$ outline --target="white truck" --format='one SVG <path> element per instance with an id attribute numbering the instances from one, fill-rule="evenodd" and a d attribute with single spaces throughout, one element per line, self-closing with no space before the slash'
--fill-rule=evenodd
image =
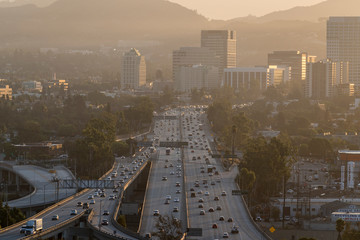
<path id="1" fill-rule="evenodd" d="M 32 235 L 42 231 L 43 227 L 43 219 L 39 218 L 40 219 L 33 219 L 29 220 L 26 224 L 25 233 L 25 235 Z"/>

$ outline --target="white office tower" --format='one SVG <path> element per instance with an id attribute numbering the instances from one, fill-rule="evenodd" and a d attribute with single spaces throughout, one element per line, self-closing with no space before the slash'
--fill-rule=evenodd
<path id="1" fill-rule="evenodd" d="M 190 92 L 194 89 L 200 90 L 201 89 L 213 89 L 218 87 L 218 68 L 213 66 L 193 65 L 195 66 L 181 66 L 175 77 L 176 81 L 176 90 L 183 92 Z"/>
<path id="2" fill-rule="evenodd" d="M 349 188 L 353 189 L 354 187 L 354 173 L 355 163 L 353 162 L 348 162 L 347 165 L 347 188 Z"/>
<path id="3" fill-rule="evenodd" d="M 341 189 L 343 192 L 344 188 L 345 183 L 344 185 L 345 181 L 345 166 L 341 166 L 341 176 L 340 189 L 340 191 Z"/>
<path id="4" fill-rule="evenodd" d="M 334 62 L 349 62 L 349 82 L 354 83 L 356 87 L 360 87 L 360 17 L 330 17 L 327 23 L 327 58 Z"/>
<path id="5" fill-rule="evenodd" d="M 122 70 L 121 75 L 122 73 L 121 82 L 121 88 L 124 89 L 136 89 L 142 86 L 146 85 L 146 68 L 145 57 L 141 55 L 139 51 L 135 48 L 131 48 L 129 52 L 124 53 L 123 57 L 122 66 Z"/>

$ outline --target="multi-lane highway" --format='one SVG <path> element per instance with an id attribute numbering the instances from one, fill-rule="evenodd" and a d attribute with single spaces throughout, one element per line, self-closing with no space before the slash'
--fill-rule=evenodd
<path id="1" fill-rule="evenodd" d="M 118 231 L 115 227 L 111 225 L 110 217 L 115 205 L 116 200 L 110 200 L 110 195 L 118 195 L 118 192 L 113 192 L 113 189 L 104 189 L 105 197 L 101 197 L 94 193 L 99 191 L 91 189 L 75 197 L 69 201 L 49 211 L 47 211 L 36 218 L 43 218 L 43 226 L 44 230 L 66 221 L 76 216 L 71 214 L 72 211 L 76 210 L 78 214 L 86 210 L 82 206 L 78 205 L 79 202 L 84 203 L 88 203 L 90 208 L 94 209 L 94 215 L 92 223 L 96 228 L 100 228 L 101 230 L 112 234 L 116 231 L 116 235 L 130 239 L 136 239 Z M 111 179 L 118 183 L 124 178 L 124 185 L 131 177 L 130 172 L 136 164 L 138 166 L 137 172 L 147 159 L 145 156 L 141 156 L 142 161 L 137 161 L 135 165 L 134 159 L 123 159 L 117 158 L 114 170 L 118 172 L 117 176 Z M 5 240 L 19 239 L 25 235 L 20 234 L 20 226 L 19 228 L 15 228 L 0 234 L 0 239 Z M 104 219 L 108 220 L 108 225 L 100 225 Z M 129 169 L 124 176 L 121 176 L 121 172 L 126 170 L 124 169 Z M 103 215 L 105 210 L 110 211 L 110 215 Z M 54 215 L 58 215 L 59 220 L 52 220 Z M 110 177 L 112 173 L 104 177 L 106 178 Z M 89 204 L 93 200 L 95 204 Z M 89 199 L 91 195 L 94 199 Z M 100 203 L 101 205 L 101 213 L 100 210 Z M 131 173 L 135 175 L 135 172 Z"/>
<path id="2" fill-rule="evenodd" d="M 235 166 L 229 171 L 224 171 L 220 163 L 211 157 L 211 147 L 208 138 L 209 134 L 204 132 L 204 125 L 206 122 L 202 120 L 204 112 L 195 111 L 195 108 L 188 108 L 183 111 L 182 119 L 183 135 L 189 143 L 189 147 L 185 151 L 185 175 L 188 209 L 189 228 L 202 228 L 202 237 L 195 237 L 195 239 L 216 239 L 220 238 L 241 239 L 247 239 L 251 240 L 258 239 L 265 239 L 259 231 L 258 231 L 249 218 L 241 197 L 231 195 L 232 190 L 238 189 L 234 181 L 238 171 Z"/>
<path id="3" fill-rule="evenodd" d="M 230 171 L 224 171 L 221 163 L 211 157 L 210 133 L 203 130 L 207 129 L 205 113 L 193 107 L 188 107 L 178 111 L 172 110 L 166 112 L 164 116 L 179 116 L 173 120 L 166 119 L 156 121 L 154 132 L 154 144 L 164 141 L 184 141 L 189 143 L 181 156 L 181 149 L 172 148 L 168 156 L 164 147 L 158 147 L 159 155 L 158 159 L 153 163 L 148 186 L 140 233 L 144 235 L 151 232 L 155 231 L 156 214 L 174 216 L 182 221 L 189 228 L 196 229 L 202 229 L 202 236 L 197 236 L 193 239 L 216 239 L 220 238 L 241 239 L 265 239 L 255 226 L 249 217 L 241 196 L 231 196 L 232 191 L 237 189 L 234 179 L 238 173 L 237 167 L 233 167 Z M 192 239 L 190 235 L 186 239 Z"/>
<path id="4" fill-rule="evenodd" d="M 180 149 L 175 148 L 157 147 L 158 157 L 153 163 L 150 175 L 142 219 L 140 233 L 144 235 L 156 231 L 155 226 L 157 215 L 165 215 L 172 216 L 178 220 L 183 222 L 186 216 L 186 209 L 183 203 L 183 167 Z M 157 146 L 159 142 L 175 142 L 180 140 L 178 111 L 173 110 L 166 113 L 167 116 L 173 116 L 178 118 L 171 120 L 159 120 L 155 122 L 154 135 L 154 145 Z"/>

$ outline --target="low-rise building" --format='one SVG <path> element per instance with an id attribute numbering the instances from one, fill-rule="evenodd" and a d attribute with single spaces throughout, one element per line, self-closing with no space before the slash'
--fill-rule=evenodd
<path id="1" fill-rule="evenodd" d="M 3 98 L 8 100 L 12 100 L 12 88 L 9 87 L 9 85 L 5 85 L 4 87 L 0 87 L 0 98 Z"/>

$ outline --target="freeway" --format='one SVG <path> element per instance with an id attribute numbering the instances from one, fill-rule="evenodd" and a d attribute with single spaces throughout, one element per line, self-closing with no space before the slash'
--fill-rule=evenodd
<path id="1" fill-rule="evenodd" d="M 158 211 L 158 214 L 172 216 L 182 222 L 184 222 L 186 218 L 186 210 L 183 203 L 184 199 L 183 190 L 183 177 L 182 175 L 183 169 L 180 149 L 176 148 L 171 148 L 159 147 L 157 149 L 159 158 L 153 162 L 146 194 L 145 199 L 146 197 L 140 229 L 140 233 L 143 235 L 156 231 L 155 226 L 157 217 L 154 211 Z M 170 141 L 179 141 L 180 139 L 178 111 L 172 110 L 165 113 L 164 115 L 177 117 L 175 120 L 167 119 L 155 120 L 154 137 L 155 141 L 163 142 Z M 165 153 L 169 150 L 169 154 Z M 157 143 L 153 142 L 155 146 Z"/>
<path id="2" fill-rule="evenodd" d="M 265 239 L 262 235 L 256 228 L 248 217 L 244 204 L 240 196 L 232 196 L 231 191 L 237 189 L 234 180 L 238 172 L 236 166 L 226 173 L 222 168 L 221 164 L 211 157 L 211 148 L 207 136 L 209 135 L 205 133 L 202 126 L 205 123 L 200 120 L 204 112 L 198 112 L 191 108 L 187 108 L 184 112 L 182 120 L 184 135 L 189 141 L 189 147 L 185 151 L 185 184 L 187 195 L 188 208 L 189 228 L 202 228 L 202 237 L 196 237 L 193 239 L 215 239 L 222 238 L 227 236 L 231 239 L 247 239 L 251 240 L 260 239 Z M 231 233 L 231 230 L 237 227 L 239 233 Z"/>
<path id="3" fill-rule="evenodd" d="M 57 202 L 55 201 L 60 200 L 72 195 L 75 193 L 75 189 L 59 189 L 57 192 L 57 184 L 52 181 L 54 176 L 60 179 L 72 179 L 73 177 L 72 173 L 64 167 L 60 166 L 55 166 L 52 173 L 47 169 L 38 166 L 30 165 L 18 165 L 14 162 L 6 161 L 8 162 L 0 162 L 3 164 L 9 166 L 10 169 L 24 179 L 34 187 L 34 192 L 28 195 L 18 199 L 7 202 L 10 207 L 25 208 L 31 206 L 37 206 Z"/>
<path id="4" fill-rule="evenodd" d="M 89 195 L 94 195 L 96 190 L 89 189 L 81 194 L 75 196 L 70 200 L 63 204 L 61 204 L 37 217 L 38 218 L 43 218 L 43 226 L 44 230 L 66 221 L 74 217 L 74 215 L 70 215 L 71 211 L 76 210 L 78 214 L 86 210 L 81 207 L 77 206 L 78 202 L 85 202 L 90 203 Z M 116 201 L 112 200 L 108 198 L 111 194 L 115 194 L 112 189 L 108 190 L 105 190 L 106 198 L 94 197 L 94 204 L 90 204 L 90 208 L 92 208 L 95 212 L 94 219 L 93 217 L 92 223 L 94 226 L 99 227 L 100 215 L 102 219 L 108 218 L 109 222 L 108 226 L 104 225 L 100 230 L 106 231 L 113 234 L 115 230 L 116 231 L 115 227 L 111 226 L 110 216 L 103 216 L 103 210 L 107 210 L 111 211 Z M 10 240 L 22 238 L 24 235 L 19 232 L 19 227 L 0 233 L 0 240 Z M 117 158 L 114 170 L 121 171 L 122 168 L 129 168 L 134 166 L 133 159 L 123 159 Z M 130 237 L 123 233 L 117 231 L 117 236 L 124 237 L 128 239 L 136 239 L 134 238 Z M 124 177 L 119 174 L 114 180 L 117 181 Z M 58 215 L 60 219 L 56 220 L 52 220 L 53 215 Z M 100 203 L 102 203 L 102 210 L 100 214 Z M 143 163 L 137 163 L 140 165 L 145 164 L 145 160 Z M 111 173 L 104 177 L 110 177 Z M 127 175 L 127 181 L 131 178 Z"/>

